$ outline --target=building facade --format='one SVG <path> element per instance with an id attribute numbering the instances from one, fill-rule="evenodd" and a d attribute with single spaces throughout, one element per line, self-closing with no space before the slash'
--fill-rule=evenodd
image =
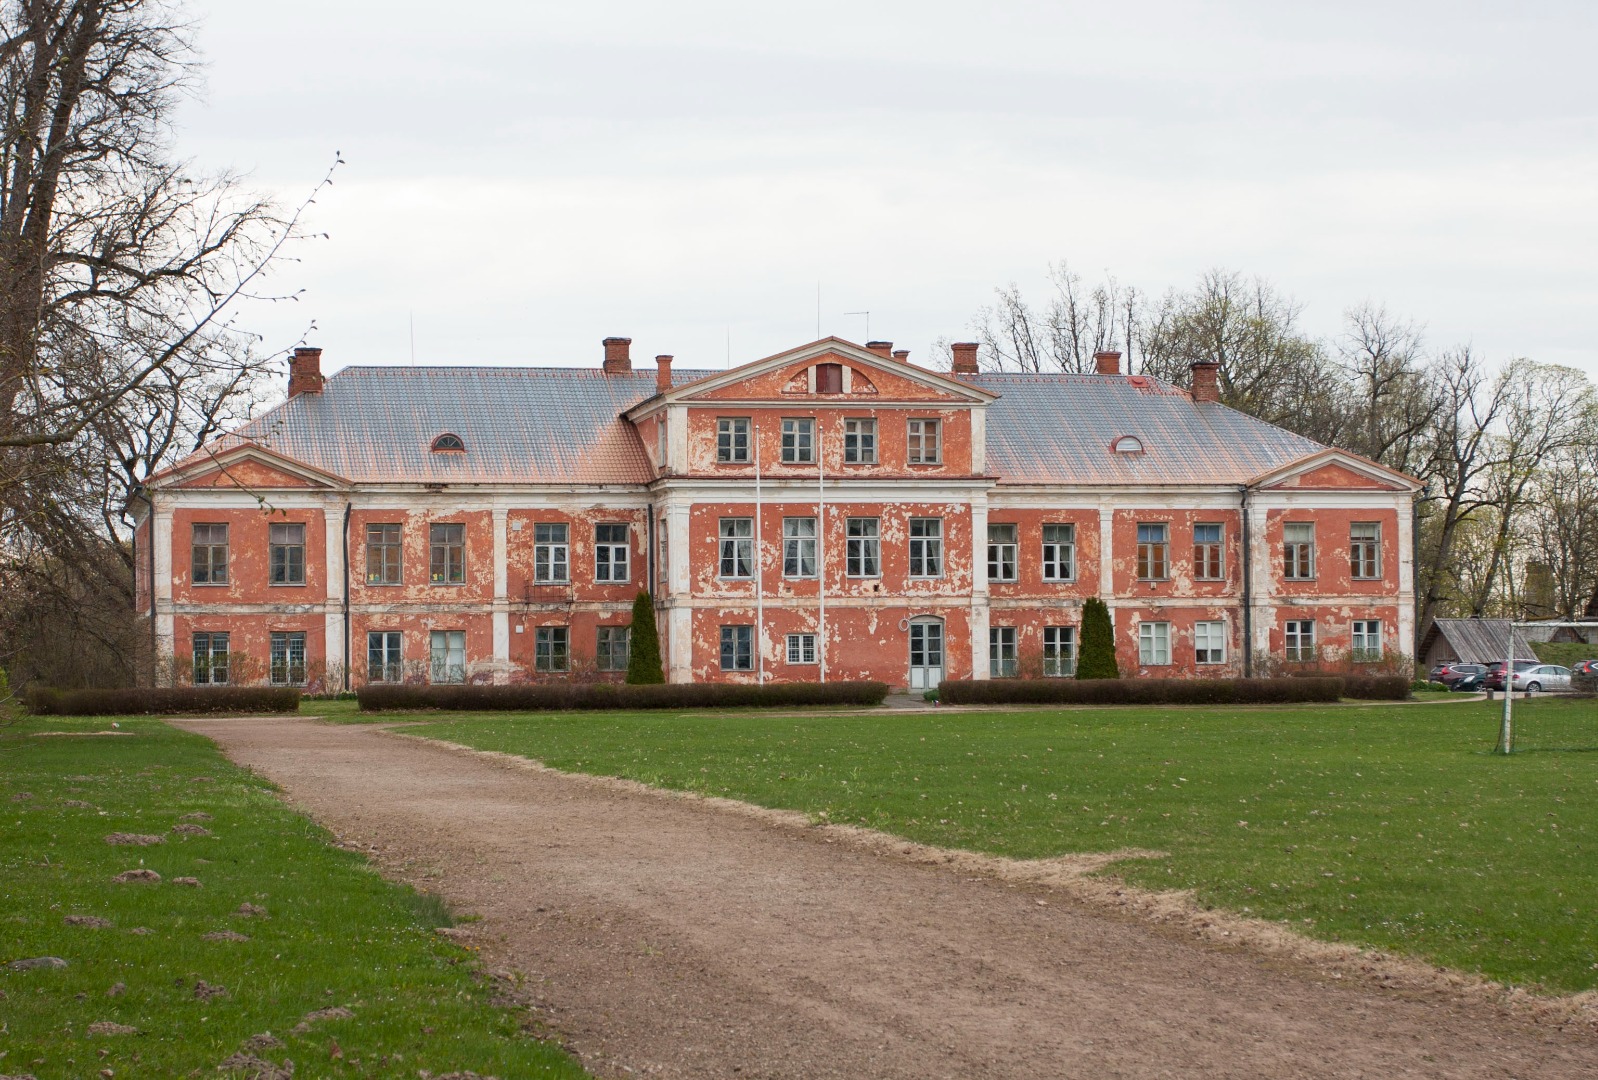
<path id="1" fill-rule="evenodd" d="M 953 371 L 928 371 L 881 341 L 859 346 L 832 337 L 725 371 L 673 371 L 671 356 L 635 372 L 628 339 L 610 338 L 597 368 L 353 367 L 323 379 L 318 349 L 296 350 L 287 403 L 155 477 L 136 502 L 140 605 L 178 680 L 307 684 L 328 689 L 374 681 L 512 681 L 529 678 L 618 678 L 627 665 L 632 601 L 641 588 L 653 595 L 669 681 L 876 679 L 916 690 L 949 678 L 1070 675 L 1074 666 L 1083 601 L 1098 596 L 1110 607 L 1122 673 L 1148 677 L 1261 674 L 1292 666 L 1390 663 L 1413 642 L 1412 478 L 1256 420 L 1216 402 L 1214 365 L 1195 364 L 1192 392 L 1120 371 L 1118 354 L 1100 354 L 1096 375 L 978 373 L 975 344 L 954 345 Z"/>

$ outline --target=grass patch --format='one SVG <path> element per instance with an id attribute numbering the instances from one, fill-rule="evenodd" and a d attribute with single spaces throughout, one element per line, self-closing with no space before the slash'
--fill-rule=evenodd
<path id="1" fill-rule="evenodd" d="M 1545 663 L 1569 667 L 1582 660 L 1598 657 L 1598 645 L 1576 642 L 1531 642 L 1532 647 L 1538 659 Z"/>
<path id="2" fill-rule="evenodd" d="M 1511 983 L 1574 992 L 1598 987 L 1598 702 L 1548 699 L 1516 704 L 1518 754 L 1493 756 L 1500 703 L 1065 710 L 1022 712 L 781 717 L 714 714 L 462 715 L 412 730 L 416 733 L 533 757 L 557 768 L 615 776 L 806 812 L 821 820 L 865 825 L 922 842 L 1024 858 L 1142 846 L 1170 852 L 1168 859 L 1119 866 L 1116 873 L 1143 887 L 1195 889 L 1201 902 L 1291 924 L 1307 934 L 1413 954 Z"/>
<path id="3" fill-rule="evenodd" d="M 209 741 L 151 720 L 120 719 L 121 736 L 37 737 L 35 732 L 109 730 L 109 721 L 35 717 L 0 733 L 0 907 L 1 1073 L 56 1077 L 211 1075 L 252 1036 L 268 1031 L 286 1045 L 254 1051 L 261 1059 L 296 1061 L 299 1075 L 326 1077 L 405 1076 L 466 1070 L 506 1077 L 580 1077 L 585 1075 L 563 1052 L 525 1036 L 513 1011 L 492 1005 L 493 988 L 477 971 L 471 952 L 432 932 L 452 919 L 442 900 L 385 882 L 361 856 L 332 846 L 327 832 L 280 804 L 267 783 L 227 763 Z M 103 838 L 114 832 L 163 836 L 164 842 L 147 846 L 111 846 Z M 68 961 L 64 969 L 9 970 L 10 961 L 49 956 Z M 163 876 L 159 884 L 113 884 L 115 874 L 143 867 Z M 305 1014 L 339 1005 L 354 1015 L 321 1019 L 295 1034 Z M 89 1025 L 108 1021 L 138 1032 L 90 1036 Z M 109 926 L 67 925 L 66 916 L 92 916 Z M 265 917 L 240 915 L 243 903 L 264 909 Z"/>

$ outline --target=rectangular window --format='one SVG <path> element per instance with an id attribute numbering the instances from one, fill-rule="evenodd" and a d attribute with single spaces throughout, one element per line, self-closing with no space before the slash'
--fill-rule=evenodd
<path id="1" fill-rule="evenodd" d="M 1194 633 L 1195 659 L 1197 664 L 1222 664 L 1226 662 L 1226 629 L 1224 621 L 1200 621 L 1195 623 Z"/>
<path id="2" fill-rule="evenodd" d="M 1218 523 L 1194 525 L 1194 552 L 1193 577 L 1199 580 L 1220 580 L 1224 578 L 1223 546 L 1223 526 Z"/>
<path id="3" fill-rule="evenodd" d="M 834 363 L 825 363 L 816 365 L 816 392 L 822 394 L 842 394 L 842 383 L 843 365 Z"/>
<path id="4" fill-rule="evenodd" d="M 1043 538 L 1042 557 L 1042 578 L 1047 581 L 1071 581 L 1075 579 L 1075 561 L 1074 524 L 1044 524 L 1042 531 Z"/>
<path id="5" fill-rule="evenodd" d="M 754 575 L 752 518 L 722 518 L 719 526 L 720 548 L 720 577 L 724 579 L 749 579 Z"/>
<path id="6" fill-rule="evenodd" d="M 1013 524 L 990 524 L 987 530 L 988 536 L 987 555 L 989 580 L 995 582 L 1012 582 L 1017 580 L 1018 526 Z"/>
<path id="7" fill-rule="evenodd" d="M 935 419 L 910 419 L 908 423 L 907 461 L 911 464 L 938 464 L 941 460 L 940 421 Z"/>
<path id="8" fill-rule="evenodd" d="M 629 581 L 630 528 L 626 523 L 614 524 L 596 524 L 595 529 L 595 582 L 620 583 Z"/>
<path id="9" fill-rule="evenodd" d="M 368 585 L 396 585 L 402 583 L 402 526 L 398 524 L 373 524 L 366 527 L 366 580 Z"/>
<path id="10" fill-rule="evenodd" d="M 226 584 L 228 580 L 228 524 L 194 524 L 192 528 L 192 583 L 197 584 Z"/>
<path id="11" fill-rule="evenodd" d="M 850 464 L 875 464 L 877 460 L 877 424 L 875 419 L 845 419 L 844 424 L 844 462 Z"/>
<path id="12" fill-rule="evenodd" d="M 754 669 L 753 648 L 753 627 L 746 625 L 740 626 L 725 626 L 721 628 L 721 645 L 720 666 L 723 671 L 749 671 Z"/>
<path id="13" fill-rule="evenodd" d="M 1381 622 L 1377 620 L 1354 620 L 1352 624 L 1351 647 L 1351 660 L 1358 663 L 1367 663 L 1379 661 L 1382 657 L 1382 643 Z"/>
<path id="14" fill-rule="evenodd" d="M 368 632 L 368 681 L 375 683 L 398 683 L 403 681 L 402 633 L 398 632 L 380 632 Z"/>
<path id="15" fill-rule="evenodd" d="M 781 439 L 781 460 L 785 463 L 815 463 L 814 445 L 814 431 L 815 421 L 810 418 L 784 418 L 782 422 Z"/>
<path id="16" fill-rule="evenodd" d="M 717 462 L 722 463 L 746 463 L 750 461 L 750 420 L 746 418 L 719 418 L 717 428 Z"/>
<path id="17" fill-rule="evenodd" d="M 816 561 L 817 555 L 816 522 L 814 518 L 783 518 L 783 575 L 788 578 L 814 578 L 817 572 Z"/>
<path id="18" fill-rule="evenodd" d="M 569 526 L 564 523 L 534 523 L 534 582 L 542 584 L 563 584 L 569 582 Z"/>
<path id="19" fill-rule="evenodd" d="M 597 666 L 600 671 L 615 672 L 625 672 L 629 665 L 630 627 L 622 626 L 602 626 L 597 628 L 596 658 Z"/>
<path id="20" fill-rule="evenodd" d="M 849 577 L 880 577 L 880 535 L 879 518 L 848 518 L 846 524 L 846 572 Z"/>
<path id="21" fill-rule="evenodd" d="M 464 683 L 466 676 L 465 631 L 432 631 L 430 635 L 430 674 L 432 683 Z"/>
<path id="22" fill-rule="evenodd" d="M 1076 664 L 1075 628 L 1066 626 L 1045 626 L 1043 632 L 1043 675 L 1051 677 L 1062 677 L 1074 675 Z"/>
<path id="23" fill-rule="evenodd" d="M 990 677 L 995 678 L 1014 677 L 1017 673 L 1017 631 L 1015 627 L 992 627 L 989 632 L 990 658 Z"/>
<path id="24" fill-rule="evenodd" d="M 303 685 L 306 679 L 306 635 L 302 632 L 271 632 L 269 642 L 269 672 L 270 682 L 275 685 Z"/>
<path id="25" fill-rule="evenodd" d="M 1373 522 L 1361 523 L 1357 522 L 1350 525 L 1350 549 L 1352 578 L 1362 580 L 1378 579 L 1382 576 L 1380 552 L 1380 524 Z"/>
<path id="26" fill-rule="evenodd" d="M 909 522 L 909 573 L 910 577 L 933 578 L 942 577 L 942 518 L 911 518 Z"/>
<path id="27" fill-rule="evenodd" d="M 1315 625 L 1313 620 L 1288 620 L 1285 624 L 1284 639 L 1285 659 L 1291 662 L 1313 662 L 1316 658 L 1315 635 Z"/>
<path id="28" fill-rule="evenodd" d="M 464 524 L 432 524 L 430 528 L 430 584 L 464 584 Z"/>
<path id="29" fill-rule="evenodd" d="M 194 685 L 224 685 L 228 683 L 229 669 L 229 634 L 225 632 L 203 632 L 193 634 Z"/>
<path id="30" fill-rule="evenodd" d="M 816 634 L 790 634 L 786 636 L 787 663 L 791 665 L 807 665 L 817 663 L 816 650 Z"/>
<path id="31" fill-rule="evenodd" d="M 1286 523 L 1284 527 L 1284 576 L 1288 579 L 1310 579 L 1315 578 L 1314 523 Z"/>
<path id="32" fill-rule="evenodd" d="M 303 585 L 305 581 L 305 525 L 301 523 L 282 523 L 269 525 L 269 563 L 270 583 L 274 585 Z"/>
<path id="33" fill-rule="evenodd" d="M 1139 580 L 1162 580 L 1168 578 L 1169 562 L 1169 526 L 1165 523 L 1138 523 L 1137 528 L 1137 576 Z"/>
<path id="34" fill-rule="evenodd" d="M 1170 664 L 1170 624 L 1166 622 L 1142 622 L 1139 627 L 1139 663 L 1146 666 L 1161 666 Z"/>
<path id="35" fill-rule="evenodd" d="M 543 626 L 535 628 L 535 670 L 539 672 L 566 672 L 569 668 L 569 629 L 563 626 Z"/>

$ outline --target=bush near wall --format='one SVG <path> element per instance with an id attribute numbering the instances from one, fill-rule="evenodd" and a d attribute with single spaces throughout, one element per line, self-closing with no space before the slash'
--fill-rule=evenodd
<path id="1" fill-rule="evenodd" d="M 245 686 L 218 687 L 176 687 L 61 690 L 43 687 L 31 687 L 26 696 L 27 707 L 34 713 L 44 715 L 81 716 L 167 714 L 273 714 L 298 712 L 301 691 L 293 688 Z"/>
<path id="2" fill-rule="evenodd" d="M 1196 704 L 1268 704 L 1335 701 L 1344 694 L 1344 679 L 1335 676 L 1261 679 L 1157 679 L 1113 680 L 1051 679 L 944 680 L 940 686 L 940 701 L 949 704 Z M 1402 696 L 1408 696 L 1408 683 L 1402 680 Z"/>
<path id="3" fill-rule="evenodd" d="M 357 690 L 361 711 L 436 709 L 459 711 L 531 711 L 683 709 L 729 707 L 755 708 L 827 705 L 879 706 L 890 689 L 884 682 L 857 682 L 753 684 L 674 684 L 638 685 L 603 683 L 544 683 L 507 686 L 443 685 L 424 686 L 369 684 Z"/>

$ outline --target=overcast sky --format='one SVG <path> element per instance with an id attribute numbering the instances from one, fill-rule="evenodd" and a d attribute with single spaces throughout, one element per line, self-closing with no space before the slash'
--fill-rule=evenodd
<path id="1" fill-rule="evenodd" d="M 869 331 L 924 360 L 937 337 L 962 338 L 995 286 L 1013 280 L 1040 294 L 1051 261 L 1159 293 L 1217 265 L 1263 276 L 1301 301 L 1308 330 L 1335 334 L 1344 307 L 1372 298 L 1425 324 L 1430 345 L 1470 342 L 1491 359 L 1527 355 L 1598 373 L 1598 174 L 1592 61 L 1598 6 L 1588 2 L 1087 3 L 1049 2 L 568 3 L 321 0 L 194 0 L 209 85 L 181 114 L 178 149 L 204 167 L 235 167 L 291 203 L 312 187 L 338 151 L 347 162 L 310 217 L 331 238 L 302 246 L 276 283 L 306 290 L 297 305 L 249 314 L 272 345 L 290 345 L 311 319 L 327 366 L 409 361 L 435 363 L 598 364 L 602 336 L 631 335 L 635 359 L 673 352 L 680 366 L 722 366 L 766 355 L 816 337 L 819 281 L 822 330 L 862 342 Z"/>

